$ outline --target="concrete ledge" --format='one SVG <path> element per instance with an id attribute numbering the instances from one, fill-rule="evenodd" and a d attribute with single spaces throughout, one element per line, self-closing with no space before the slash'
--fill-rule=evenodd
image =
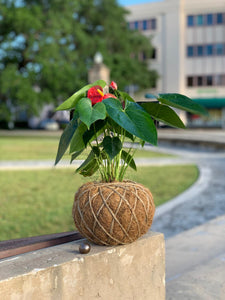
<path id="1" fill-rule="evenodd" d="M 191 299 L 224 300 L 225 298 L 225 244 L 224 240 L 225 234 L 225 214 L 212 220 L 202 225 L 181 233 L 167 240 L 166 245 L 167 277 L 166 283 L 167 297 L 168 300 L 178 299 L 187 300 Z"/>
<path id="2" fill-rule="evenodd" d="M 116 299 L 129 300 L 133 299 L 138 300 L 148 299 L 161 300 L 165 299 L 165 253 L 164 238 L 162 234 L 149 231 L 147 234 L 134 243 L 123 246 L 111 247 L 105 247 L 93 245 L 90 252 L 84 255 L 80 254 L 78 250 L 81 241 L 73 242 L 28 253 L 0 261 L 0 299 L 8 300 L 25 299 L 30 299 L 34 300 L 39 299 L 64 299 L 68 300 L 73 299 L 80 299 L 84 300 L 97 299 L 114 300 Z"/>

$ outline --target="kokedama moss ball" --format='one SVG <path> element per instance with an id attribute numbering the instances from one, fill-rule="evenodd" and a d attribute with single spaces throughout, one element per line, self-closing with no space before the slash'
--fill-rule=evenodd
<path id="1" fill-rule="evenodd" d="M 73 208 L 73 216 L 75 224 L 80 233 L 88 239 L 93 242 L 100 245 L 114 245 L 131 243 L 147 232 L 152 223 L 155 210 L 152 194 L 147 188 L 140 184 L 129 181 L 124 181 L 122 182 L 101 183 L 95 182 L 87 183 L 81 186 L 75 195 L 75 198 Z"/>

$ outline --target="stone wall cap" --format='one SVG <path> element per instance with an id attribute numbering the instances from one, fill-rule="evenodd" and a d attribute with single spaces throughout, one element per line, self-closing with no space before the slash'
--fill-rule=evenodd
<path id="1" fill-rule="evenodd" d="M 119 256 L 122 248 L 124 252 L 128 248 L 135 247 L 147 242 L 151 238 L 153 243 L 155 239 L 159 239 L 164 241 L 164 237 L 162 233 L 159 233 L 150 231 L 144 235 L 136 241 L 130 244 L 110 247 L 106 246 L 100 246 L 90 243 L 91 247 L 91 251 L 87 254 L 80 254 L 79 250 L 79 246 L 84 240 L 75 241 L 51 247 L 27 253 L 4 259 L 0 260 L 0 282 L 12 278 L 30 273 L 36 273 L 45 269 L 49 268 L 56 267 L 70 261 L 74 261 L 83 262 L 92 256 L 99 255 L 105 252 L 109 254 L 117 253 Z"/>

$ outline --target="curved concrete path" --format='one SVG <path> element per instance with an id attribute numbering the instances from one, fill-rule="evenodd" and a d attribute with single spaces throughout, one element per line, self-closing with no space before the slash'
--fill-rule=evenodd
<path id="1" fill-rule="evenodd" d="M 185 157 L 186 162 L 188 160 L 195 162 L 198 166 L 200 171 L 200 177 L 194 185 L 174 199 L 167 203 L 157 208 L 152 228 L 155 231 L 159 231 L 164 233 L 166 238 L 166 300 L 225 300 L 225 152 L 212 152 L 177 150 L 166 149 L 167 151 Z"/>
<path id="2" fill-rule="evenodd" d="M 171 237 L 181 232 L 202 224 L 214 218 L 225 214 L 225 152 L 190 151 L 190 150 L 166 148 L 159 148 L 163 151 L 178 155 L 182 158 L 183 156 L 183 162 L 191 162 L 198 165 L 200 172 L 200 176 L 197 182 L 193 186 L 177 197 L 169 202 L 159 207 L 156 211 L 156 213 L 152 228 L 153 230 L 163 232 L 166 238 Z"/>

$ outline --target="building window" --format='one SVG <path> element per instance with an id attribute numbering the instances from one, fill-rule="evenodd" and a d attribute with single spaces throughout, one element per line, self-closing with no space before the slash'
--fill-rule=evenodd
<path id="1" fill-rule="evenodd" d="M 147 30 L 148 28 L 147 24 L 147 20 L 143 20 L 142 26 L 143 24 L 142 28 L 143 30 Z"/>
<path id="2" fill-rule="evenodd" d="M 157 52 L 156 48 L 153 48 L 151 54 L 150 58 L 152 59 L 156 59 L 157 57 Z"/>
<path id="3" fill-rule="evenodd" d="M 204 54 L 203 50 L 203 46 L 197 46 L 197 56 L 203 56 Z"/>
<path id="4" fill-rule="evenodd" d="M 213 84 L 213 76 L 209 75 L 207 75 L 206 78 L 206 85 L 208 86 L 212 86 Z"/>
<path id="5" fill-rule="evenodd" d="M 130 22 L 129 21 L 128 26 L 130 29 L 141 30 L 145 31 L 146 30 L 155 30 L 157 25 L 156 19 L 154 17 L 153 19 L 143 20 Z"/>
<path id="6" fill-rule="evenodd" d="M 192 46 L 188 46 L 187 49 L 187 56 L 189 57 L 193 57 L 194 55 L 194 47 Z"/>
<path id="7" fill-rule="evenodd" d="M 206 45 L 206 55 L 208 56 L 212 56 L 213 54 L 213 45 Z"/>
<path id="8" fill-rule="evenodd" d="M 154 30 L 156 29 L 156 19 L 151 19 L 151 29 Z"/>
<path id="9" fill-rule="evenodd" d="M 194 86 L 194 77 L 193 76 L 189 76 L 188 78 L 187 76 L 187 86 L 190 87 Z"/>
<path id="10" fill-rule="evenodd" d="M 201 76 L 197 76 L 197 86 L 203 86 L 203 77 Z"/>
<path id="11" fill-rule="evenodd" d="M 225 44 L 223 43 L 217 43 L 215 44 L 196 45 L 188 45 L 187 48 L 187 57 L 194 57 L 211 56 L 224 56 L 225 54 Z"/>
<path id="12" fill-rule="evenodd" d="M 138 27 L 139 23 L 140 22 L 136 21 L 134 23 L 134 29 L 137 30 L 138 30 L 139 26 Z"/>
<path id="13" fill-rule="evenodd" d="M 206 14 L 192 15 L 188 15 L 187 17 L 187 27 L 200 26 L 206 25 L 209 26 L 224 24 L 225 24 L 225 14 L 220 12 L 220 13 L 211 14 L 213 13 Z"/>
<path id="14" fill-rule="evenodd" d="M 190 87 L 195 87 L 220 86 L 225 86 L 225 74 L 216 74 L 214 75 L 191 76 L 187 76 L 187 86 Z"/>
<path id="15" fill-rule="evenodd" d="M 187 18 L 187 23 L 188 27 L 190 27 L 194 26 L 194 16 L 193 15 L 189 15 Z"/>
<path id="16" fill-rule="evenodd" d="M 206 25 L 213 25 L 213 14 L 207 14 L 206 17 Z"/>
<path id="17" fill-rule="evenodd" d="M 203 15 L 197 15 L 197 25 L 199 26 L 203 25 Z"/>
<path id="18" fill-rule="evenodd" d="M 217 13 L 216 18 L 216 23 L 219 24 L 223 24 L 223 14 L 221 13 Z"/>
<path id="19" fill-rule="evenodd" d="M 216 55 L 224 55 L 225 51 L 224 47 L 225 49 L 225 44 L 215 44 L 215 51 Z"/>

